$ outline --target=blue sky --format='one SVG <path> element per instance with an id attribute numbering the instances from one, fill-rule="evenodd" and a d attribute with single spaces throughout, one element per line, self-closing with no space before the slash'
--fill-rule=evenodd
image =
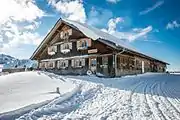
<path id="1" fill-rule="evenodd" d="M 129 44 L 133 45 L 136 49 L 140 51 L 149 55 L 165 61 L 171 64 L 167 69 L 175 69 L 180 70 L 180 11 L 180 0 L 35 0 L 27 0 L 18 2 L 14 0 L 8 0 L 11 2 L 5 2 L 0 5 L 0 11 L 7 11 L 5 15 L 4 12 L 0 12 L 1 15 L 0 20 L 1 33 L 0 36 L 0 52 L 11 55 L 15 57 L 22 58 L 29 58 L 38 45 L 43 39 L 48 32 L 59 18 L 62 17 L 67 19 L 76 20 L 96 27 L 102 30 L 122 39 Z M 8 7 L 7 5 L 13 5 Z"/>

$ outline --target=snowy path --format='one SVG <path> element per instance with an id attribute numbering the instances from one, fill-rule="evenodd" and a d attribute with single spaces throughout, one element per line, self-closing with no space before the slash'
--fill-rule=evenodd
<path id="1" fill-rule="evenodd" d="M 18 118 L 18 120 L 42 120 L 46 119 L 51 120 L 57 120 L 61 119 L 66 120 L 103 120 L 180 120 L 180 75 L 160 74 L 152 74 L 148 73 L 143 75 L 122 77 L 123 78 L 101 78 L 85 76 L 59 76 L 49 73 L 45 74 L 49 76 L 54 76 L 66 82 L 71 82 L 79 87 L 75 88 L 67 94 L 69 98 L 64 100 L 60 97 L 49 103 L 48 104 L 31 111 L 25 114 Z"/>

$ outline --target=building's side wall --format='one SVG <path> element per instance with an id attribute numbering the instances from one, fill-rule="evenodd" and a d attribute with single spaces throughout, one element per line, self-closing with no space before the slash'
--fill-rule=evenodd
<path id="1" fill-rule="evenodd" d="M 144 58 L 137 56 L 124 53 L 125 54 L 117 55 L 116 58 L 117 64 L 115 70 L 116 68 L 116 76 L 121 76 L 128 75 L 139 74 L 149 72 L 165 72 L 166 66 L 166 64 L 161 63 L 157 61 L 149 60 L 151 59 Z"/>

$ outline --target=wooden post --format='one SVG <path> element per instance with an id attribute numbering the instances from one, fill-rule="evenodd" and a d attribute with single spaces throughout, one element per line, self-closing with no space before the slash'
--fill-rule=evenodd
<path id="1" fill-rule="evenodd" d="M 40 69 L 40 60 L 39 59 L 37 60 L 38 64 L 37 69 Z"/>
<path id="2" fill-rule="evenodd" d="M 117 72 L 117 54 L 114 54 L 113 57 L 113 62 L 114 72 L 114 76 L 116 76 Z"/>
<path id="3" fill-rule="evenodd" d="M 56 93 L 60 94 L 59 87 L 56 88 Z"/>

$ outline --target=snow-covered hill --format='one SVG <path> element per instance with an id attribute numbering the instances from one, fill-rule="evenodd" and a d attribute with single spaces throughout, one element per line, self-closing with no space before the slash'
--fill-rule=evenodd
<path id="1" fill-rule="evenodd" d="M 6 68 L 15 68 L 17 66 L 19 68 L 21 68 L 25 66 L 28 67 L 36 67 L 37 65 L 38 64 L 34 61 L 27 59 L 22 59 L 22 60 L 12 57 L 8 55 L 2 54 L 0 54 L 0 64 L 3 64 L 3 67 Z"/>
<path id="2" fill-rule="evenodd" d="M 52 92 L 49 85 L 47 85 L 47 82 L 43 82 L 45 78 L 49 77 L 48 81 L 54 81 L 54 79 L 64 83 L 70 91 L 54 99 L 43 105 L 37 107 L 25 113 L 20 112 L 17 110 L 11 113 L 7 114 L 0 114 L 0 119 L 6 120 L 10 120 L 16 115 L 17 120 L 24 120 L 28 119 L 37 120 L 180 120 L 180 75 L 157 73 L 148 73 L 140 75 L 134 76 L 129 76 L 118 78 L 99 78 L 95 76 L 61 76 L 50 73 L 44 72 L 27 72 L 22 73 L 14 73 L 12 77 L 4 76 L 5 80 L 1 83 L 7 82 L 1 86 L 8 85 L 4 88 L 0 86 L 0 95 L 3 95 L 0 98 L 5 100 L 0 100 L 2 104 L 8 104 L 14 106 L 11 103 L 13 99 L 6 100 L 10 94 L 12 95 L 20 96 L 21 101 L 26 101 L 27 99 L 23 97 L 24 95 L 30 97 L 30 102 L 37 97 L 28 96 L 29 92 L 31 95 L 39 93 L 37 89 L 41 89 L 40 90 L 40 93 L 44 93 Z M 14 81 L 16 77 L 16 85 L 8 81 Z M 25 90 L 27 86 L 22 85 L 30 85 L 29 90 Z M 42 87 L 40 88 L 34 89 L 33 85 Z M 77 89 L 73 89 L 72 85 L 73 84 L 75 85 Z M 63 92 L 64 88 L 60 86 L 60 90 Z M 21 87 L 21 91 L 14 89 Z M 43 77 L 43 79 L 37 79 L 39 78 L 36 76 Z M 17 102 L 16 106 L 21 103 Z M 22 107 L 21 111 L 25 110 Z M 72 83 L 72 84 L 66 84 L 67 83 Z"/>

